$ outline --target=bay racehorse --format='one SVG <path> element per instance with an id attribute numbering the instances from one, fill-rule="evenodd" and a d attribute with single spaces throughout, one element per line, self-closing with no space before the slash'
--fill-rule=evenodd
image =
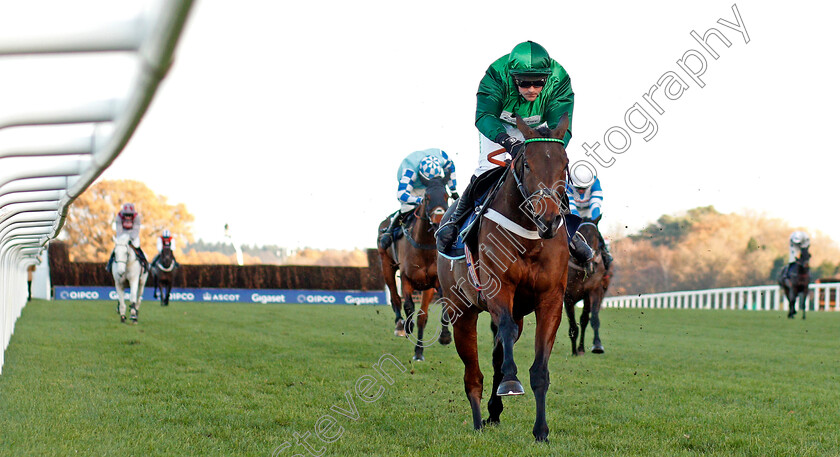
<path id="1" fill-rule="evenodd" d="M 112 273 L 119 302 L 118 311 L 122 322 L 126 322 L 126 308 L 124 295 L 126 286 L 130 287 L 129 304 L 131 321 L 136 323 L 138 319 L 140 306 L 144 289 L 148 274 L 144 269 L 131 243 L 131 236 L 127 233 L 115 238 L 114 263 L 112 267 Z"/>
<path id="2" fill-rule="evenodd" d="M 518 377 L 513 354 L 514 344 L 522 333 L 524 315 L 536 313 L 535 358 L 530 370 L 530 384 L 536 400 L 536 418 L 532 433 L 538 441 L 547 441 L 549 430 L 546 420 L 545 402 L 549 379 L 548 363 L 563 310 L 563 301 L 570 255 L 564 217 L 569 212 L 565 192 L 568 160 L 562 141 L 569 125 L 568 116 L 564 114 L 555 130 L 532 130 L 517 116 L 517 126 L 526 139 L 524 149 L 507 168 L 500 188 L 491 199 L 487 213 L 478 229 L 476 253 L 466 258 L 476 260 L 478 270 L 471 280 L 466 261 L 449 259 L 441 255 L 438 261 L 438 272 L 443 293 L 446 316 L 453 324 L 456 349 L 465 366 L 464 383 L 475 429 L 499 422 L 503 408 L 501 396 L 525 394 Z M 482 422 L 480 407 L 483 387 L 483 375 L 479 367 L 476 322 L 482 310 L 491 314 L 494 339 L 492 362 L 494 371 L 492 392 L 488 403 L 489 417 Z M 482 290 L 477 291 L 470 281 L 478 283 Z"/>
<path id="3" fill-rule="evenodd" d="M 572 355 L 581 355 L 585 353 L 584 338 L 587 325 L 591 322 L 594 334 L 592 352 L 600 354 L 605 352 L 599 336 L 601 304 L 606 292 L 609 282 L 601 253 L 604 248 L 601 244 L 597 225 L 600 219 L 600 215 L 596 220 L 585 220 L 578 226 L 578 231 L 584 238 L 595 253 L 593 260 L 593 270 L 590 274 L 581 266 L 570 259 L 566 293 L 564 299 L 566 312 L 569 322 L 569 335 L 572 347 Z M 579 330 L 575 317 L 575 305 L 583 299 L 583 308 L 581 316 Z M 579 345 L 575 342 L 579 335 Z"/>
<path id="4" fill-rule="evenodd" d="M 163 246 L 156 262 L 151 267 L 151 273 L 153 277 L 155 290 L 153 295 L 156 299 L 160 293 L 161 306 L 168 306 L 173 285 L 177 270 L 177 264 L 175 260 L 173 252 L 169 246 Z"/>
<path id="5" fill-rule="evenodd" d="M 449 180 L 448 175 L 443 178 L 436 178 L 425 180 L 426 190 L 421 204 L 416 207 L 407 225 L 403 222 L 403 237 L 395 240 L 386 251 L 378 247 L 385 282 L 390 292 L 390 299 L 395 316 L 395 336 L 410 336 L 415 343 L 415 351 L 414 360 L 424 361 L 423 348 L 428 344 L 424 342 L 423 336 L 428 317 L 428 310 L 435 293 L 439 288 L 437 273 L 437 253 L 434 235 L 448 206 L 449 195 L 445 183 Z M 438 340 L 441 344 L 449 344 L 451 340 L 451 332 L 441 316 L 441 330 Z M 415 291 L 421 291 L 421 308 L 417 311 L 411 294 Z M 400 274 L 402 298 L 396 284 L 396 274 L 397 270 Z M 390 220 L 386 219 L 380 225 L 380 234 L 389 224 Z M 406 320 L 401 317 L 401 304 L 404 309 Z M 416 319 L 417 333 L 413 334 Z"/>
<path id="6" fill-rule="evenodd" d="M 801 249 L 801 255 L 795 262 L 784 267 L 779 275 L 778 281 L 784 295 L 787 299 L 789 304 L 788 318 L 793 318 L 796 313 L 796 303 L 798 298 L 803 320 L 806 316 L 806 296 L 808 292 L 810 283 L 809 264 L 810 254 L 807 248 Z"/>

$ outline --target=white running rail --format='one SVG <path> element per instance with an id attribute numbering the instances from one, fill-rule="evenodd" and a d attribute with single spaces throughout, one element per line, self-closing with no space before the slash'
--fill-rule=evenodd
<path id="1" fill-rule="evenodd" d="M 193 0 L 136 0 L 125 2 L 78 0 L 52 2 L 49 14 L 43 12 L 44 2 L 17 2 L 0 16 L 0 96 L 5 101 L 0 107 L 0 346 L 0 371 L 15 323 L 27 301 L 27 267 L 40 263 L 48 242 L 60 234 L 70 205 L 118 156 L 135 130 L 172 63 L 174 50 Z M 127 71 L 121 86 L 103 75 L 105 69 L 114 61 L 126 63 Z M 105 83 L 100 86 L 89 83 L 98 76 Z M 86 92 L 79 87 L 86 82 L 93 89 Z M 82 79 L 75 73 L 86 69 Z"/>
<path id="2" fill-rule="evenodd" d="M 757 310 L 788 310 L 789 306 L 781 291 L 780 287 L 775 285 L 764 286 L 742 287 L 636 295 L 608 297 L 604 299 L 603 306 L 616 308 L 656 308 L 679 309 L 734 309 Z M 806 311 L 840 311 L 840 283 L 824 283 L 822 284 L 810 284 L 806 300 Z"/>

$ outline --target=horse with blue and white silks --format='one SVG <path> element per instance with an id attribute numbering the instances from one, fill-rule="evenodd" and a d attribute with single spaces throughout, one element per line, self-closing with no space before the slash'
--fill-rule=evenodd
<path id="1" fill-rule="evenodd" d="M 125 287 L 127 286 L 130 290 L 129 300 L 130 318 L 133 323 L 137 323 L 144 288 L 149 272 L 145 271 L 131 243 L 131 236 L 127 233 L 115 238 L 114 263 L 112 267 L 112 273 L 119 302 L 118 311 L 122 323 L 126 321 Z"/>

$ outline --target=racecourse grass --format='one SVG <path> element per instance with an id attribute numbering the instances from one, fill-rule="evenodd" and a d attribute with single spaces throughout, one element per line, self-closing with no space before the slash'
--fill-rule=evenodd
<path id="1" fill-rule="evenodd" d="M 0 456 L 269 456 L 284 442 L 295 443 L 294 434 L 314 433 L 317 420 L 329 414 L 337 420 L 327 444 L 309 436 L 316 455 L 425 456 L 840 456 L 840 368 L 840 313 L 809 313 L 807 320 L 788 320 L 782 312 L 605 309 L 601 317 L 606 354 L 572 357 L 564 317 L 550 365 L 552 383 L 548 396 L 549 444 L 534 444 L 531 432 L 535 410 L 527 373 L 533 357 L 534 317 L 529 317 L 515 354 L 526 395 L 505 400 L 502 424 L 474 433 L 462 384 L 463 368 L 453 345 L 428 347 L 425 362 L 411 364 L 412 344 L 394 337 L 391 309 L 380 306 L 279 305 L 176 303 L 167 308 L 145 302 L 139 326 L 120 324 L 112 302 L 33 301 L 25 308 L 8 349 L 0 384 Z M 329 410 L 333 406 L 349 409 L 345 396 L 366 375 L 379 379 L 385 393 L 373 402 L 354 401 L 359 415 L 355 421 Z M 479 323 L 479 344 L 485 379 L 484 416 L 491 378 L 489 320 L 485 312 Z M 385 353 L 397 356 L 407 371 L 383 365 L 395 383 L 389 386 L 371 366 Z M 303 447 L 290 447 L 276 455 L 309 455 Z"/>

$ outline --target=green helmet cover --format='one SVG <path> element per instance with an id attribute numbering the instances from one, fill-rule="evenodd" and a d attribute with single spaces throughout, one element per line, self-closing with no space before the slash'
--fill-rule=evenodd
<path id="1" fill-rule="evenodd" d="M 546 49 L 537 43 L 530 41 L 526 41 L 515 46 L 509 55 L 508 66 L 509 73 L 514 76 L 545 76 L 551 74 L 551 59 Z"/>

